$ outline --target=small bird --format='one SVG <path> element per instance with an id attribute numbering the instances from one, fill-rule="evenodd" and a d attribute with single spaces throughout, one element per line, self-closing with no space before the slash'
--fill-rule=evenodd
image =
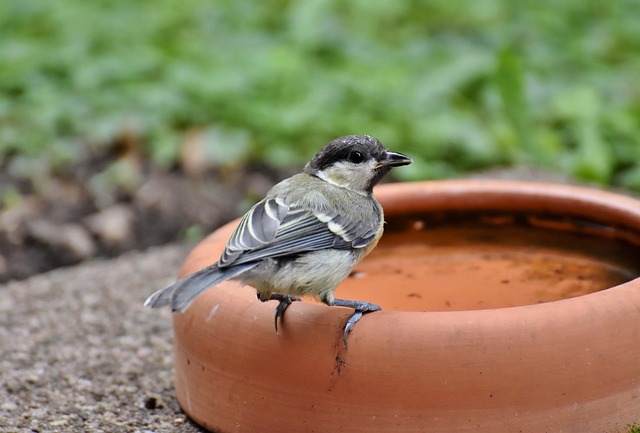
<path id="1" fill-rule="evenodd" d="M 327 305 L 354 308 L 354 312 L 345 325 L 343 337 L 346 347 L 348 334 L 364 313 L 381 310 L 380 306 L 366 302 L 334 298 L 335 288 L 349 275 L 351 271 L 377 244 L 383 232 L 384 220 L 382 207 L 373 196 L 372 189 L 391 168 L 410 164 L 413 160 L 405 155 L 387 150 L 377 139 L 367 135 L 352 135 L 338 138 L 325 145 L 304 168 L 303 172 L 282 181 L 274 186 L 265 197 L 245 214 L 227 242 L 226 246 L 217 262 L 185 277 L 173 284 L 152 294 L 144 304 L 154 309 L 169 305 L 174 312 L 183 312 L 201 292 L 225 280 L 236 280 L 256 288 L 259 301 L 278 300 L 274 320 L 277 333 L 278 320 L 292 302 L 300 300 L 299 296 L 312 296 Z"/>

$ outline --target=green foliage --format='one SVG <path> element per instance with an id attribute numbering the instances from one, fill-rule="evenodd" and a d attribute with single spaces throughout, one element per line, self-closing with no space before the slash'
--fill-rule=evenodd
<path id="1" fill-rule="evenodd" d="M 180 155 L 180 143 L 189 130 L 219 131 L 207 135 L 204 140 L 220 147 L 220 140 L 230 140 L 233 161 L 257 157 L 277 166 L 301 162 L 327 140 L 348 133 L 371 133 L 393 148 L 415 156 L 416 164 L 396 173 L 407 178 L 445 177 L 495 164 L 532 163 L 567 171 L 588 180 L 640 189 L 640 93 L 636 82 L 640 72 L 640 2 L 631 0 L 509 2 L 505 0 L 479 0 L 474 2 L 358 0 L 280 0 L 275 2 L 187 0 L 182 2 L 163 0 L 58 1 L 4 0 L 0 7 L 0 156 L 38 157 L 55 165 L 81 157 L 86 151 L 112 142 L 124 129 L 137 131 L 149 156 L 159 164 L 172 165 Z M 219 151 L 208 152 L 214 159 Z"/>

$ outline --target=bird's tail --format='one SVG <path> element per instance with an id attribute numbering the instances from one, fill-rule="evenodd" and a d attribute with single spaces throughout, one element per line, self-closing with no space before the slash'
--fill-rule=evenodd
<path id="1" fill-rule="evenodd" d="M 157 291 L 153 294 L 145 301 L 144 305 L 153 308 L 159 308 L 170 304 L 172 311 L 184 312 L 197 296 L 208 288 L 226 280 L 231 279 L 249 270 L 257 265 L 256 263 L 250 263 L 234 266 L 219 268 L 217 263 L 186 276 L 169 286 Z"/>

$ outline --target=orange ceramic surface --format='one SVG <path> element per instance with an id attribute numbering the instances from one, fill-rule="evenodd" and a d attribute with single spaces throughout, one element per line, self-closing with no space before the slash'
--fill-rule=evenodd
<path id="1" fill-rule="evenodd" d="M 579 187 L 491 181 L 451 181 L 382 185 L 375 192 L 386 211 L 387 230 L 378 247 L 337 291 L 339 297 L 379 303 L 385 310 L 365 315 L 350 334 L 348 350 L 342 344 L 342 329 L 352 310 L 304 302 L 292 303 L 277 335 L 272 324 L 276 302 L 259 303 L 253 289 L 230 281 L 204 292 L 184 314 L 174 314 L 176 350 L 176 389 L 181 406 L 197 422 L 214 431 L 225 432 L 538 432 L 617 432 L 640 420 L 640 237 L 640 202 L 627 197 Z M 184 264 L 183 275 L 215 262 L 237 221 L 215 232 L 195 248 Z"/>

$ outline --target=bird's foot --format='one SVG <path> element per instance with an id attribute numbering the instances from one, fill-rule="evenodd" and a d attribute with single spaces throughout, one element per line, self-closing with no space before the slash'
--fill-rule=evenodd
<path id="1" fill-rule="evenodd" d="M 294 296 L 279 294 L 271 294 L 268 299 L 260 299 L 264 302 L 271 300 L 275 300 L 279 301 L 279 303 L 275 310 L 274 323 L 276 334 L 278 334 L 278 319 L 283 320 L 284 318 L 284 313 L 291 303 L 295 301 L 300 301 L 300 298 Z"/>
<path id="2" fill-rule="evenodd" d="M 380 311 L 382 308 L 378 305 L 362 301 L 356 301 L 340 299 L 335 299 L 332 305 L 351 308 L 355 309 L 355 312 L 350 317 L 345 324 L 343 336 L 345 347 L 348 347 L 348 335 L 355 325 L 361 318 L 364 314 L 376 311 Z"/>

